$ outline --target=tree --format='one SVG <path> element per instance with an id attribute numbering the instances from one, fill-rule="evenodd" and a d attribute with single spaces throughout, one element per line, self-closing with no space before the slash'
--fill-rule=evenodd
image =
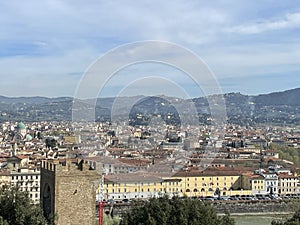
<path id="1" fill-rule="evenodd" d="M 55 139 L 52 137 L 48 137 L 47 139 L 46 137 L 45 143 L 47 148 L 52 148 L 52 149 L 56 147 L 57 143 Z"/>
<path id="2" fill-rule="evenodd" d="M 214 209 L 211 205 L 204 203 L 196 199 L 174 197 L 170 200 L 168 196 L 165 196 L 161 198 L 151 198 L 148 202 L 143 202 L 139 201 L 133 206 L 131 208 L 128 213 L 126 213 L 121 221 L 120 225 L 167 225 L 171 224 L 190 225 L 234 225 L 235 223 L 233 219 L 228 215 L 222 217 L 218 217 Z"/>
<path id="3" fill-rule="evenodd" d="M 271 224 L 272 225 L 300 225 L 300 207 L 293 215 L 292 217 L 283 222 L 281 221 L 277 221 L 273 220 Z"/>
<path id="4" fill-rule="evenodd" d="M 31 200 L 28 196 L 28 193 L 19 191 L 18 187 L 12 187 L 4 186 L 0 188 L 0 225 L 46 225 L 47 222 L 43 215 L 42 209 L 38 205 L 34 205 Z"/>

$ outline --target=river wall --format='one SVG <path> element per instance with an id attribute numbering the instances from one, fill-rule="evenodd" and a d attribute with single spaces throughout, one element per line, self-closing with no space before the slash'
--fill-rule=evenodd
<path id="1" fill-rule="evenodd" d="M 223 214 L 228 213 L 232 215 L 244 215 L 273 214 L 290 214 L 296 211 L 300 206 L 300 200 L 291 200 L 287 201 L 283 200 L 276 201 L 244 201 L 246 202 L 240 201 L 218 201 L 209 203 L 214 206 L 218 214 Z M 115 215 L 121 215 L 130 209 L 130 204 L 115 204 L 111 205 L 105 205 L 105 213 L 111 212 Z"/>
<path id="2" fill-rule="evenodd" d="M 250 214 L 254 215 L 259 214 L 287 214 L 295 212 L 296 209 L 300 207 L 300 201 L 298 200 L 294 200 L 292 201 L 262 201 L 240 202 L 223 202 L 219 203 L 219 202 L 213 204 L 218 214 L 223 214 L 228 213 L 232 215 L 245 215 Z"/>

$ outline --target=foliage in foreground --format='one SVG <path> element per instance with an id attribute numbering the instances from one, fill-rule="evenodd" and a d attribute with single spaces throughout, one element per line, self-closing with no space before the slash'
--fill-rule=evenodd
<path id="1" fill-rule="evenodd" d="M 293 215 L 292 217 L 283 222 L 281 221 L 272 221 L 271 225 L 300 225 L 300 207 Z"/>
<path id="2" fill-rule="evenodd" d="M 172 224 L 189 225 L 233 225 L 235 224 L 234 220 L 228 214 L 222 217 L 218 217 L 213 207 L 198 200 L 187 198 L 182 199 L 178 197 L 174 197 L 170 200 L 167 196 L 160 198 L 153 198 L 145 203 L 140 202 L 133 206 L 128 213 L 124 215 L 120 225 L 168 225 Z"/>
<path id="3" fill-rule="evenodd" d="M 47 222 L 43 215 L 42 209 L 38 205 L 33 205 L 30 198 L 29 198 L 27 193 L 19 191 L 17 187 L 10 187 L 4 186 L 0 188 L 0 225 L 46 225 Z"/>

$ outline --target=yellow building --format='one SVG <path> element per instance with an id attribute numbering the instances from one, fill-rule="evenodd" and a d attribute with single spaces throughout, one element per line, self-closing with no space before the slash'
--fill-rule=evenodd
<path id="1" fill-rule="evenodd" d="M 250 176 L 249 175 L 249 180 L 251 185 L 252 193 L 255 194 L 267 194 L 267 192 L 265 182 L 265 177 L 259 174 L 255 174 Z"/>
<path id="2" fill-rule="evenodd" d="M 106 200 L 111 199 L 119 200 L 128 199 L 143 198 L 158 197 L 168 193 L 171 196 L 176 195 L 180 195 L 181 187 L 181 180 L 174 178 L 169 178 L 165 179 L 160 177 L 155 174 L 148 173 L 144 172 L 136 172 L 138 173 L 119 174 L 109 175 L 105 176 L 103 189 L 104 191 L 104 197 Z"/>
<path id="3" fill-rule="evenodd" d="M 250 189 L 246 186 L 243 177 L 242 172 L 236 170 L 224 168 L 208 168 L 202 171 L 198 169 L 192 170 L 181 171 L 175 174 L 172 178 L 181 179 L 181 184 L 182 194 L 191 197 L 195 196 L 199 197 L 210 196 L 218 196 L 241 195 L 247 195 L 252 194 Z"/>
<path id="4" fill-rule="evenodd" d="M 224 168 L 211 168 L 203 171 L 197 170 L 190 170 L 178 172 L 172 176 L 158 173 L 152 173 L 141 172 L 125 174 L 117 174 L 105 176 L 103 191 L 104 189 L 104 197 L 106 200 L 110 199 L 121 200 L 126 199 L 143 198 L 158 197 L 167 194 L 170 196 L 183 196 L 185 195 L 191 197 L 217 196 L 242 195 L 248 195 L 252 194 L 252 191 L 248 177 L 243 175 L 244 174 L 240 171 Z"/>

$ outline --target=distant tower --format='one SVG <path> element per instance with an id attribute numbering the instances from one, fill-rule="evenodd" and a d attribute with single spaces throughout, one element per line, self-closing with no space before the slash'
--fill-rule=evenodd
<path id="1" fill-rule="evenodd" d="M 61 162 L 56 160 L 52 161 L 43 161 L 41 169 L 41 206 L 44 210 L 44 214 L 49 221 L 52 221 L 51 224 L 62 225 L 88 225 L 95 224 L 96 214 L 95 215 L 96 199 L 96 189 L 98 186 L 101 179 L 101 171 L 90 170 L 89 166 L 82 160 L 79 162 L 75 162 L 68 158 L 67 161 Z"/>

